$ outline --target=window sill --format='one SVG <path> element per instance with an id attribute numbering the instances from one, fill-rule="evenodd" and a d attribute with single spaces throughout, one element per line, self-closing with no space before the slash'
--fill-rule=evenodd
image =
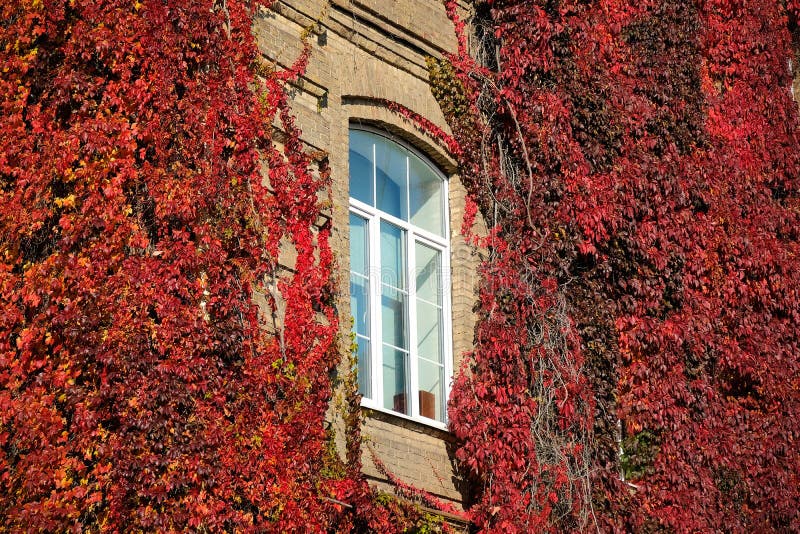
<path id="1" fill-rule="evenodd" d="M 426 418 L 420 417 L 417 418 L 374 405 L 367 399 L 362 399 L 361 408 L 368 417 L 381 420 L 395 424 L 398 424 L 417 431 L 425 431 L 430 434 L 432 429 L 435 434 L 440 434 L 443 439 L 451 436 L 446 424 L 441 422 Z"/>

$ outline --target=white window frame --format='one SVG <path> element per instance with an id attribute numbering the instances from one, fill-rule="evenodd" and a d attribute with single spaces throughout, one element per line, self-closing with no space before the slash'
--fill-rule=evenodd
<path id="1" fill-rule="evenodd" d="M 373 410 L 420 422 L 443 430 L 447 430 L 447 405 L 450 393 L 453 371 L 450 241 L 450 226 L 448 188 L 448 179 L 426 156 L 407 143 L 375 128 L 351 124 L 348 132 L 357 130 L 377 135 L 403 148 L 420 159 L 425 164 L 442 180 L 442 212 L 444 223 L 443 236 L 439 236 L 349 196 L 349 212 L 367 220 L 369 263 L 369 297 L 370 371 L 371 397 L 362 397 L 361 405 Z M 381 219 L 403 230 L 405 237 L 407 296 L 405 326 L 407 330 L 409 350 L 408 386 L 409 392 L 408 415 L 384 407 L 382 403 L 383 395 L 383 343 L 381 331 L 381 269 L 380 248 L 380 225 Z M 442 327 L 443 378 L 441 406 L 442 422 L 420 415 L 419 396 L 419 362 L 416 321 L 416 257 L 415 242 L 439 251 L 441 260 Z M 410 207 L 410 187 L 406 187 L 406 202 Z M 374 177 L 376 164 L 374 155 L 372 161 Z M 406 168 L 408 184 L 409 163 Z"/>

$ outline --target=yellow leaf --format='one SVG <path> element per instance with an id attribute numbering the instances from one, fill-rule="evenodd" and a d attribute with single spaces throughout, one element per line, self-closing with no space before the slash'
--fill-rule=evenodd
<path id="1" fill-rule="evenodd" d="M 54 199 L 54 203 L 59 207 L 69 208 L 74 207 L 75 203 L 75 196 L 76 195 L 72 194 L 68 196 L 63 198 L 58 198 Z"/>

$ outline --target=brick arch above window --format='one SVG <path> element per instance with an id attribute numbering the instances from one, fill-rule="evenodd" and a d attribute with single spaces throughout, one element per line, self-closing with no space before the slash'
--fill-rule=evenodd
<path id="1" fill-rule="evenodd" d="M 387 108 L 384 101 L 370 97 L 356 96 L 344 96 L 342 100 L 344 109 L 348 114 L 348 125 L 370 127 L 383 132 L 388 136 L 406 143 L 432 161 L 434 165 L 446 175 L 451 176 L 457 174 L 457 163 L 447 151 L 435 139 L 419 129 L 413 123 Z M 449 128 L 442 118 L 434 117 L 433 123 L 448 133 Z M 425 116 L 425 109 L 412 109 L 421 116 Z"/>

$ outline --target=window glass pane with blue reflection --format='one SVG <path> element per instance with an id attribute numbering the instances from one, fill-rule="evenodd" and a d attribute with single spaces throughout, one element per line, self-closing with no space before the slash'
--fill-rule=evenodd
<path id="1" fill-rule="evenodd" d="M 359 389 L 363 396 L 371 397 L 372 393 L 370 379 L 371 372 L 370 357 L 370 323 L 369 300 L 369 273 L 368 260 L 369 254 L 368 231 L 368 221 L 364 218 L 350 213 L 350 306 L 354 321 L 353 327 L 355 335 L 358 355 L 358 375 Z"/>
<path id="2" fill-rule="evenodd" d="M 400 146 L 384 138 L 375 137 L 376 207 L 383 212 L 403 220 L 408 220 L 408 162 L 409 152 Z"/>
<path id="3" fill-rule="evenodd" d="M 374 406 L 404 414 L 443 422 L 445 417 L 446 373 L 445 353 L 449 331 L 444 314 L 444 263 L 441 256 L 447 253 L 449 245 L 446 239 L 446 184 L 440 174 L 408 148 L 374 132 L 352 129 L 350 133 L 350 181 L 351 215 L 350 219 L 351 305 L 358 351 L 359 392 Z"/>
<path id="4" fill-rule="evenodd" d="M 410 223 L 443 237 L 445 224 L 444 217 L 442 188 L 442 179 L 432 169 L 416 156 L 412 155 L 409 159 L 410 199 Z"/>
<path id="5" fill-rule="evenodd" d="M 350 179 L 349 183 L 350 197 L 354 198 L 369 205 L 374 206 L 374 136 L 366 132 L 351 129 L 350 134 L 349 164 L 350 170 Z"/>

